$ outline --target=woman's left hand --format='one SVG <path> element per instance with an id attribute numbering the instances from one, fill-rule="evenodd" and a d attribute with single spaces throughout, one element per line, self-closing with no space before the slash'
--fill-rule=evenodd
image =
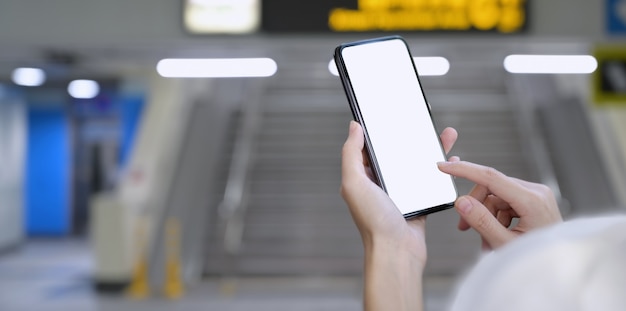
<path id="1" fill-rule="evenodd" d="M 349 135 L 343 147 L 342 154 L 342 178 L 341 193 L 349 208 L 353 219 L 360 232 L 366 252 L 370 251 L 374 248 L 383 247 L 386 251 L 399 250 L 409 252 L 409 255 L 424 265 L 427 259 L 425 240 L 425 217 L 418 217 L 410 220 L 406 220 L 389 197 L 372 179 L 371 169 L 364 148 L 364 135 L 361 127 L 357 122 L 351 121 Z M 453 128 L 446 128 L 440 136 L 445 152 L 448 153 L 456 141 L 458 134 Z M 452 157 L 450 161 L 458 161 L 457 157 Z"/>

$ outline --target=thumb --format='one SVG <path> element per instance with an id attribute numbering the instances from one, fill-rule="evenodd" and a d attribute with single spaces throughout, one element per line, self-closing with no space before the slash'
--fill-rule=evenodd
<path id="1" fill-rule="evenodd" d="M 494 249 L 504 244 L 514 238 L 514 234 L 500 224 L 498 221 L 484 205 L 474 198 L 470 196 L 462 196 L 455 201 L 455 208 L 468 225 L 478 232 L 485 241 Z"/>
<path id="2" fill-rule="evenodd" d="M 348 137 L 343 146 L 342 151 L 342 176 L 345 177 L 351 176 L 354 174 L 366 174 L 363 164 L 364 160 L 363 156 L 364 138 L 363 130 L 357 122 L 351 120 L 350 124 Z"/>

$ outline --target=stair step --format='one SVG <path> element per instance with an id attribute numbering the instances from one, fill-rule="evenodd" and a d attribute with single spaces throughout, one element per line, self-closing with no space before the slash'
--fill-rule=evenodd
<path id="1" fill-rule="evenodd" d="M 348 210 L 339 193 L 341 178 L 341 150 L 347 134 L 348 123 L 352 118 L 345 97 L 336 77 L 316 78 L 308 84 L 304 78 L 298 78 L 298 71 L 308 67 L 294 64 L 294 68 L 280 71 L 282 76 L 271 82 L 262 100 L 265 106 L 255 148 L 254 161 L 250 172 L 248 205 L 246 211 L 241 253 L 236 257 L 226 256 L 221 245 L 212 246 L 206 262 L 206 274 L 234 273 L 244 275 L 360 275 L 362 271 L 362 242 Z M 442 80 L 426 82 L 437 87 L 429 97 L 437 125 L 441 127 L 452 126 L 460 132 L 459 140 L 452 153 L 465 159 L 492 166 L 506 173 L 526 179 L 528 172 L 520 146 L 514 114 L 508 105 L 502 77 L 482 72 L 479 79 L 468 80 L 464 73 L 457 73 Z M 428 273 L 455 274 L 463 271 L 479 249 L 480 238 L 469 232 L 461 232 L 456 229 L 458 217 L 453 210 L 429 216 L 427 230 L 429 253 Z M 468 192 L 473 186 L 471 182 L 459 179 L 456 183 L 461 194 Z M 211 234 L 211 240 L 221 244 L 222 234 Z"/>

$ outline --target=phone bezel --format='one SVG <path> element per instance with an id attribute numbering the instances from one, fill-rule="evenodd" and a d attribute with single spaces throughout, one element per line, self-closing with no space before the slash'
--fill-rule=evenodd
<path id="1" fill-rule="evenodd" d="M 342 55 L 343 48 L 391 40 L 400 40 L 405 46 L 408 52 L 413 69 L 418 81 L 419 86 L 424 99 L 429 116 L 433 126 L 436 130 L 436 127 L 428 101 L 424 92 L 420 78 L 414 63 L 413 57 L 408 44 L 404 38 L 398 35 L 394 35 L 357 41 L 341 44 L 335 48 L 334 58 L 343 87 L 346 94 L 350 109 L 353 115 L 353 119 L 361 125 L 364 133 L 366 152 L 376 182 L 386 193 L 387 190 L 368 134 L 367 125 L 363 122 L 361 112 L 352 87 Z M 403 214 L 404 218 L 412 218 L 448 209 L 454 206 L 455 201 Z M 439 137 L 436 137 L 445 160 L 446 155 Z M 453 180 L 450 176 L 457 198 L 459 193 Z"/>

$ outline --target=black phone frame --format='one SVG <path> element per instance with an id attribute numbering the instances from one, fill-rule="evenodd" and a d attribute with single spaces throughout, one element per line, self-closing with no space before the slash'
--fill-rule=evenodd
<path id="1" fill-rule="evenodd" d="M 360 45 L 391 40 L 400 40 L 406 47 L 421 91 L 425 101 L 432 125 L 436 129 L 430 106 L 424 92 L 420 78 L 415 65 L 413 57 L 408 44 L 402 36 L 397 35 L 387 36 L 362 40 L 341 44 L 335 48 L 334 55 L 334 59 L 349 105 L 354 120 L 362 126 L 365 138 L 365 143 L 366 153 L 376 182 L 387 194 L 387 190 L 368 134 L 367 127 L 364 122 L 350 80 L 345 63 L 341 54 L 344 48 Z M 451 202 L 403 214 L 404 218 L 408 219 L 425 215 L 452 208 L 455 202 Z M 442 153 L 446 157 L 445 151 L 439 137 L 437 137 Z M 458 196 L 458 191 L 453 179 L 452 182 L 457 198 Z"/>

